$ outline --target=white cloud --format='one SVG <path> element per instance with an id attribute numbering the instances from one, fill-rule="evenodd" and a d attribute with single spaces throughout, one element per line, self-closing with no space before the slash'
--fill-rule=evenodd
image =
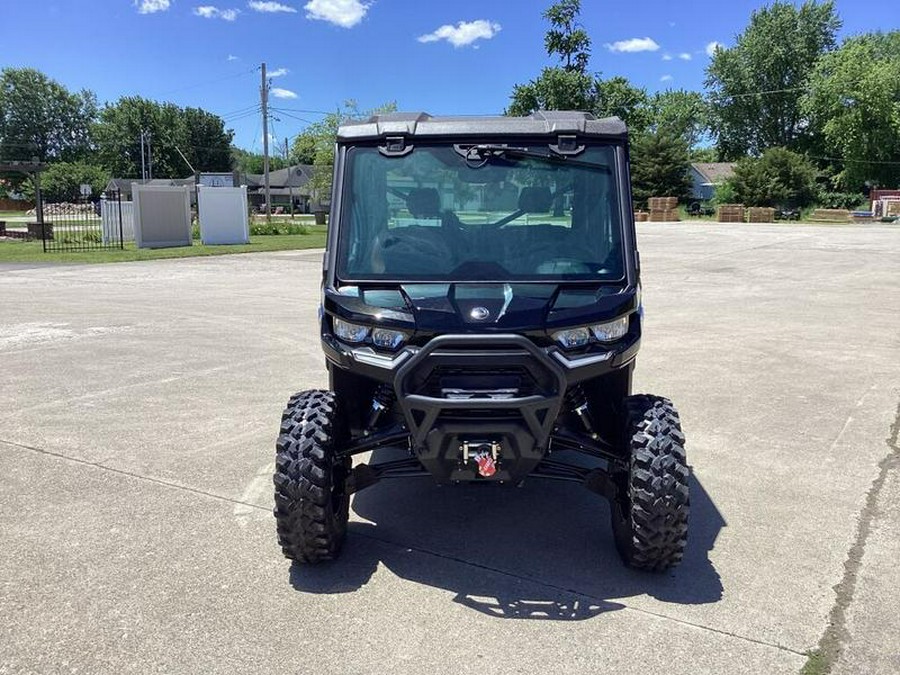
<path id="1" fill-rule="evenodd" d="M 368 10 L 370 5 L 357 0 L 310 0 L 304 7 L 307 19 L 326 21 L 345 28 L 351 28 L 361 22 Z"/>
<path id="2" fill-rule="evenodd" d="M 220 18 L 226 21 L 234 21 L 240 12 L 240 10 L 234 9 L 220 9 L 214 6 L 204 5 L 206 6 L 199 6 L 194 8 L 193 13 L 198 16 L 208 19 Z"/>
<path id="3" fill-rule="evenodd" d="M 135 0 L 134 5 L 138 7 L 138 12 L 141 14 L 150 14 L 168 10 L 171 4 L 171 0 Z"/>
<path id="4" fill-rule="evenodd" d="M 678 58 L 685 61 L 689 61 L 692 60 L 692 55 L 689 53 L 685 52 L 678 54 Z"/>
<path id="5" fill-rule="evenodd" d="M 665 61 L 669 61 L 673 60 L 673 56 L 672 55 L 667 53 L 662 56 L 662 60 Z"/>
<path id="6" fill-rule="evenodd" d="M 299 96 L 294 92 L 290 90 L 282 88 L 277 87 L 273 87 L 270 91 L 271 95 L 276 98 L 285 99 L 295 99 Z"/>
<path id="7" fill-rule="evenodd" d="M 674 78 L 672 75 L 666 74 L 667 75 L 663 75 L 660 79 L 661 82 L 670 82 L 674 80 Z"/>
<path id="8" fill-rule="evenodd" d="M 656 51 L 660 49 L 660 45 L 651 38 L 646 37 L 642 38 L 633 38 L 626 40 L 618 41 L 611 44 L 608 43 L 605 45 L 607 49 L 613 52 L 617 52 L 632 53 L 650 51 Z"/>
<path id="9" fill-rule="evenodd" d="M 237 56 L 230 54 L 227 57 L 226 61 L 231 62 L 240 60 L 241 59 Z"/>
<path id="10" fill-rule="evenodd" d="M 267 73 L 268 77 L 273 78 L 281 77 L 287 75 L 290 71 L 286 68 L 282 67 L 271 71 Z"/>
<path id="11" fill-rule="evenodd" d="M 263 13 L 277 13 L 281 12 L 286 13 L 294 13 L 298 12 L 295 8 L 278 2 L 270 1 L 260 1 L 256 0 L 248 2 L 248 5 L 252 10 Z"/>
<path id="12" fill-rule="evenodd" d="M 706 54 L 711 57 L 715 54 L 716 50 L 720 48 L 724 49 L 725 45 L 722 43 L 716 41 L 712 41 L 706 45 L 705 50 Z"/>
<path id="13" fill-rule="evenodd" d="M 457 48 L 469 45 L 480 39 L 492 39 L 501 29 L 501 24 L 481 19 L 469 22 L 460 21 L 456 26 L 449 24 L 440 27 L 431 33 L 420 36 L 416 39 L 422 43 L 427 43 L 445 40 Z"/>

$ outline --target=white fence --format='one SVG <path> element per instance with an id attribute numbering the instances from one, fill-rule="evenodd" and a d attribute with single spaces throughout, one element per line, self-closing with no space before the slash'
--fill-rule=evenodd
<path id="1" fill-rule="evenodd" d="M 102 198 L 100 202 L 103 244 L 108 244 L 120 241 L 120 212 L 119 208 L 121 205 L 121 242 L 135 241 L 134 224 L 134 206 L 132 201 L 109 200 Z"/>
<path id="2" fill-rule="evenodd" d="M 243 244 L 249 243 L 249 231 L 247 193 L 246 186 L 234 188 L 224 187 L 211 187 L 200 185 L 198 189 L 198 212 L 202 244 L 210 245 Z"/>
<path id="3" fill-rule="evenodd" d="M 189 188 L 185 186 L 153 186 L 133 184 L 134 218 L 135 240 L 138 248 L 159 248 L 192 245 L 190 198 Z"/>

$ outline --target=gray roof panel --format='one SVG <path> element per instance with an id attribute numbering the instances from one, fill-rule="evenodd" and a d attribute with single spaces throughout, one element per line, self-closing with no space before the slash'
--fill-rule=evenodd
<path id="1" fill-rule="evenodd" d="M 395 113 L 374 116 L 364 121 L 346 122 L 339 128 L 337 137 L 339 142 L 348 142 L 379 139 L 394 136 L 426 138 L 488 136 L 551 136 L 561 134 L 575 134 L 583 136 L 624 139 L 628 136 L 626 126 L 619 118 L 613 117 L 598 119 L 589 113 L 573 111 L 540 111 L 526 117 L 486 116 L 465 116 L 435 117 L 425 113 Z"/>

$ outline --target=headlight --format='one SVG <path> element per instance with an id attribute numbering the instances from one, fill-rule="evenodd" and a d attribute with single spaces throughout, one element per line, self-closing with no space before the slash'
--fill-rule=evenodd
<path id="1" fill-rule="evenodd" d="M 612 321 L 594 325 L 563 330 L 554 333 L 550 337 L 564 348 L 571 349 L 582 347 L 591 342 L 611 342 L 621 338 L 628 332 L 629 317 L 625 316 Z"/>
<path id="2" fill-rule="evenodd" d="M 399 331 L 382 328 L 374 328 L 372 331 L 372 343 L 377 347 L 389 349 L 393 350 L 398 348 L 404 342 L 407 337 L 405 333 Z"/>
<path id="3" fill-rule="evenodd" d="M 557 332 L 552 335 L 553 339 L 565 348 L 576 348 L 588 344 L 590 337 L 590 330 L 586 327 L 570 329 Z"/>
<path id="4" fill-rule="evenodd" d="M 346 342 L 355 343 L 361 342 L 365 340 L 369 333 L 369 328 L 366 326 L 346 322 L 335 317 L 333 321 L 334 334 L 340 339 Z"/>
<path id="5" fill-rule="evenodd" d="M 591 326 L 591 331 L 597 341 L 604 342 L 609 342 L 620 339 L 627 333 L 629 318 L 626 316 L 613 321 Z"/>

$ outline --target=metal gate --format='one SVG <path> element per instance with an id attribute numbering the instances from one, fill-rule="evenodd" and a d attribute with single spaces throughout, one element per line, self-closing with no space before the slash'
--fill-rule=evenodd
<path id="1" fill-rule="evenodd" d="M 108 191 L 103 194 L 103 201 L 93 201 L 86 198 L 73 203 L 51 204 L 44 204 L 44 221 L 40 228 L 44 252 L 62 252 L 119 249 L 124 249 L 122 201 L 120 191 Z"/>

